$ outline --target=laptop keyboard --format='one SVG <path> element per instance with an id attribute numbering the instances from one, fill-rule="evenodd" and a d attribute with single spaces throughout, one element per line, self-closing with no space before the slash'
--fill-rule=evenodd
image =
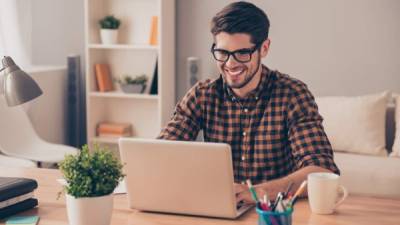
<path id="1" fill-rule="evenodd" d="M 237 203 L 236 208 L 238 210 L 246 204 L 242 201 L 241 201 Z"/>

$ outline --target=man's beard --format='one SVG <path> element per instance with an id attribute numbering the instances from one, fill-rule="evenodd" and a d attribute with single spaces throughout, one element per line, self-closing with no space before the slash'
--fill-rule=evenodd
<path id="1" fill-rule="evenodd" d="M 229 83 L 227 78 L 229 75 L 225 74 L 228 72 L 226 72 L 223 67 L 222 70 L 223 71 L 225 75 L 223 76 L 224 80 L 224 81 L 230 88 L 235 89 L 240 89 L 247 85 L 254 77 L 260 68 L 261 61 L 261 57 L 259 57 L 257 62 L 257 66 L 254 72 L 249 75 L 246 74 L 244 81 L 238 84 Z"/>

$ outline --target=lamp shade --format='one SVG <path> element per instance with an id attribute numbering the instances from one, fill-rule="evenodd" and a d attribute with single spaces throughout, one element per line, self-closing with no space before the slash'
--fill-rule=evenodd
<path id="1" fill-rule="evenodd" d="M 4 69 L 4 93 L 6 100 L 8 106 L 14 106 L 22 104 L 31 100 L 39 96 L 43 93 L 37 83 L 26 73 L 19 68 L 14 62 L 11 57 L 5 56 L 2 61 Z"/>

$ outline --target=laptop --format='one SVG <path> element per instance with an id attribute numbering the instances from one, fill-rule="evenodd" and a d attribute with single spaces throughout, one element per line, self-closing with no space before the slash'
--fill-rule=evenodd
<path id="1" fill-rule="evenodd" d="M 126 176 L 126 184 L 129 206 L 131 208 L 147 211 L 183 214 L 227 218 L 237 218 L 254 205 L 237 205 L 234 189 L 233 168 L 230 145 L 221 143 L 212 143 L 162 140 L 130 138 L 119 138 L 119 146 L 121 159 L 124 164 L 124 172 Z"/>

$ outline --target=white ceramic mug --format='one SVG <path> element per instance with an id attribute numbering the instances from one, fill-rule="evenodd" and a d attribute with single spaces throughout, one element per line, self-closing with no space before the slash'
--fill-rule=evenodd
<path id="1" fill-rule="evenodd" d="M 347 190 L 341 185 L 339 185 L 339 176 L 335 174 L 331 173 L 312 173 L 308 175 L 307 184 L 308 196 L 310 207 L 312 212 L 318 214 L 330 214 L 334 212 L 335 208 L 339 206 L 345 199 L 348 195 Z M 340 192 L 343 196 L 339 199 Z"/>

